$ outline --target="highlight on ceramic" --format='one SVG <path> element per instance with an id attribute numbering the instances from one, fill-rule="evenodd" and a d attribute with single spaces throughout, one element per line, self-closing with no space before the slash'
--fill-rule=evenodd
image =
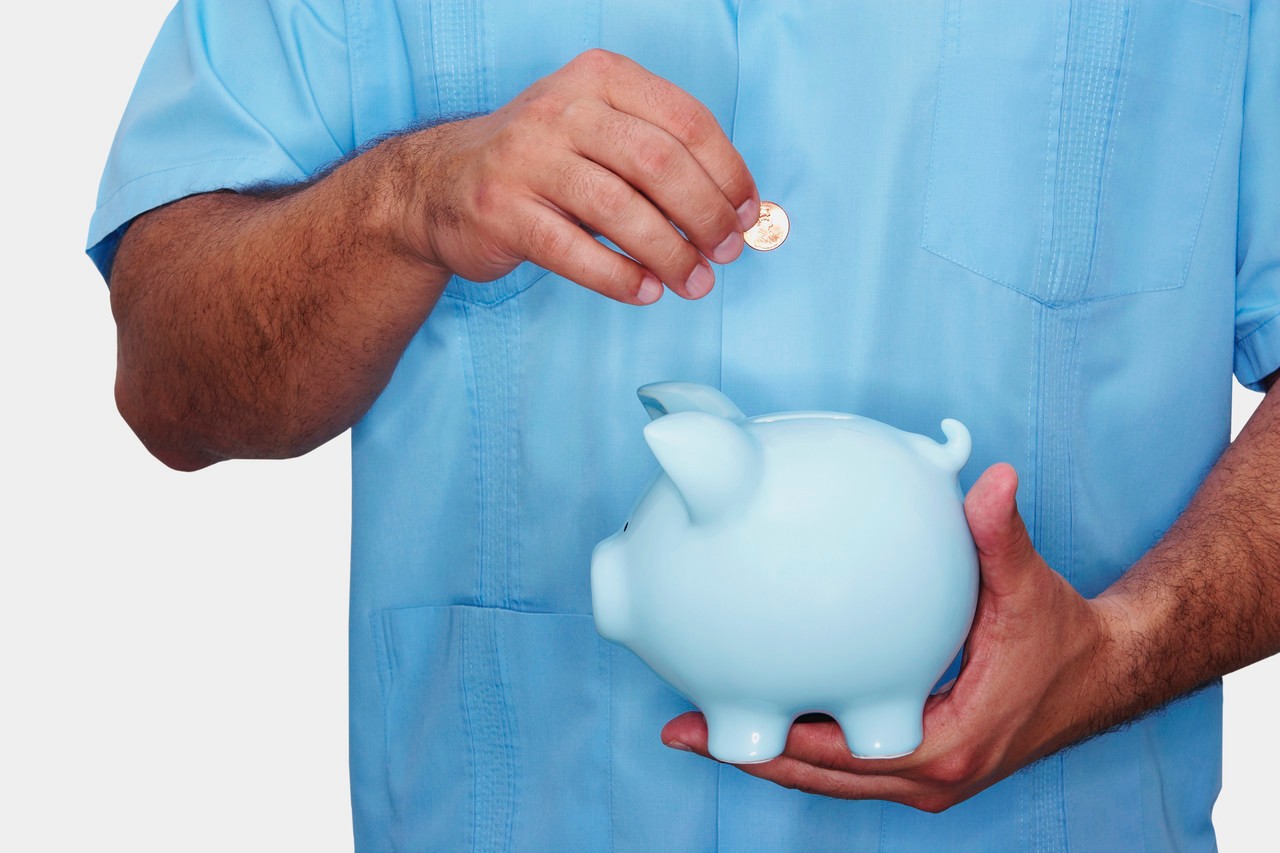
<path id="1" fill-rule="evenodd" d="M 632 650 L 656 672 L 704 712 L 709 730 L 709 752 L 722 761 L 741 764 L 767 761 L 782 753 L 791 724 L 803 713 L 828 713 L 839 723 L 854 755 L 885 758 L 904 755 L 919 747 L 924 700 L 960 650 L 971 625 L 978 591 L 978 567 L 957 478 L 971 451 L 970 434 L 958 420 L 942 421 L 945 444 L 856 415 L 828 412 L 792 412 L 747 418 L 725 395 L 706 385 L 665 381 L 641 388 L 638 395 L 652 418 L 643 435 L 662 469 L 617 533 L 596 545 L 591 568 L 593 610 L 599 634 Z"/>

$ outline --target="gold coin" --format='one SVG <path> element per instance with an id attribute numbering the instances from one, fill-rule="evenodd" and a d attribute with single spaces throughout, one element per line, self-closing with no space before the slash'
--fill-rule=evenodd
<path id="1" fill-rule="evenodd" d="M 770 251 L 780 246 L 789 234 L 789 219 L 783 208 L 774 202 L 762 201 L 760 207 L 760 215 L 755 225 L 743 234 L 746 245 L 759 251 Z"/>

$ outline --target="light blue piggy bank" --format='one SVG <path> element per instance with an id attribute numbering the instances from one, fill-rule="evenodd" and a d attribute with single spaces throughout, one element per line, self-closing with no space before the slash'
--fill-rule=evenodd
<path id="1" fill-rule="evenodd" d="M 709 386 L 669 382 L 641 387 L 639 396 L 653 418 L 643 433 L 662 470 L 620 532 L 598 543 L 592 558 L 591 577 L 595 621 L 601 636 L 627 646 L 705 713 L 710 751 L 717 759 L 740 764 L 766 761 L 782 753 L 792 721 L 806 712 L 828 713 L 838 721 L 854 755 L 885 758 L 911 752 L 921 743 L 923 702 L 962 646 L 974 616 L 979 570 L 956 476 L 972 450 L 969 432 L 957 420 L 942 421 L 945 444 L 862 417 L 828 412 L 796 412 L 747 418 L 731 401 Z"/>

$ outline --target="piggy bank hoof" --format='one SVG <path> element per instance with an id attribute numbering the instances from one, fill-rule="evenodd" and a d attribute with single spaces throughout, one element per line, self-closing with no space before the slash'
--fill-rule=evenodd
<path id="1" fill-rule="evenodd" d="M 718 761 L 735 764 L 755 764 L 772 760 L 784 751 L 792 718 L 772 709 L 703 708 L 708 730 L 708 751 Z"/>
<path id="2" fill-rule="evenodd" d="M 901 757 L 914 751 L 922 741 L 923 699 L 858 707 L 836 715 L 852 754 L 859 758 L 884 759 Z"/>

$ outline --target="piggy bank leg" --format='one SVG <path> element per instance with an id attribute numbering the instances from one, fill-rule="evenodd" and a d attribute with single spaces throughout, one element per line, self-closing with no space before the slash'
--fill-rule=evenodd
<path id="1" fill-rule="evenodd" d="M 793 718 L 775 708 L 756 706 L 752 707 L 713 705 L 703 709 L 708 729 L 708 751 L 719 761 L 736 764 L 748 764 L 761 763 L 777 757 L 784 749 Z"/>
<path id="2" fill-rule="evenodd" d="M 924 702 L 922 698 L 883 700 L 862 704 L 835 715 L 852 753 L 860 758 L 893 758 L 912 753 L 922 741 L 922 719 Z"/>

